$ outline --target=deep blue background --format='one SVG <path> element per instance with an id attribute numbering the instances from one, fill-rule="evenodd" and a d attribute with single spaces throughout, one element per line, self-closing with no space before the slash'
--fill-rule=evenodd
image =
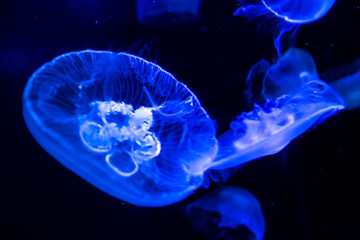
<path id="1" fill-rule="evenodd" d="M 218 125 L 219 133 L 225 132 L 231 120 L 242 111 L 249 109 L 243 97 L 244 80 L 250 67 L 261 58 L 272 59 L 275 55 L 271 34 L 265 30 L 274 28 L 265 20 L 249 22 L 232 16 L 237 7 L 237 1 L 204 0 L 201 9 L 201 19 L 194 24 L 182 27 L 176 26 L 165 28 L 140 26 L 136 20 L 135 2 L 128 0 L 107 1 L 93 0 L 15 1 L 1 2 L 0 23 L 1 27 L 0 44 L 1 103 L 0 182 L 0 239 L 203 239 L 201 235 L 195 232 L 183 215 L 183 209 L 187 204 L 211 190 L 200 190 L 188 199 L 172 206 L 160 208 L 143 208 L 130 205 L 107 195 L 89 184 L 62 166 L 39 146 L 27 130 L 23 120 L 21 98 L 23 89 L 29 76 L 44 63 L 65 52 L 90 48 L 100 50 L 124 51 L 141 56 L 158 64 L 189 86 Z M 266 239 L 360 239 L 359 227 L 360 169 L 356 166 L 360 157 L 360 110 L 350 112 L 342 112 L 294 141 L 283 152 L 247 164 L 232 177 L 228 183 L 246 188 L 254 193 L 262 204 L 267 226 Z M 360 55 L 360 4 L 358 0 L 338 1 L 329 14 L 317 22 L 302 27 L 294 44 L 298 47 L 308 50 L 314 57 L 323 80 L 331 81 L 348 73 Z"/>

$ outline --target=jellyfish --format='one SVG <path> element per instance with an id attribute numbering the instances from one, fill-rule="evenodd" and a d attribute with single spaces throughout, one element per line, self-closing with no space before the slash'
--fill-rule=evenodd
<path id="1" fill-rule="evenodd" d="M 266 103 L 262 106 L 256 104 L 253 111 L 243 113 L 234 121 L 230 124 L 230 130 L 219 137 L 219 152 L 215 160 L 210 163 L 212 169 L 223 169 L 233 167 L 257 158 L 268 155 L 274 154 L 280 151 L 294 139 L 303 133 L 316 123 L 322 122 L 339 111 L 345 108 L 345 104 L 341 96 L 326 83 L 318 79 L 307 82 L 304 88 L 299 90 L 282 96 L 274 100 L 268 99 Z"/>
<path id="2" fill-rule="evenodd" d="M 332 83 L 331 84 L 331 85 L 336 91 L 340 93 L 346 103 L 347 108 L 348 110 L 352 110 L 356 109 L 360 107 L 360 69 L 359 71 L 355 73 L 340 79 Z"/>
<path id="3" fill-rule="evenodd" d="M 302 49 L 295 48 L 291 48 L 284 53 L 284 55 L 279 57 L 277 61 L 272 65 L 263 58 L 250 69 L 246 82 L 247 88 L 244 92 L 248 102 L 250 103 L 263 101 L 267 99 L 275 99 L 292 91 L 295 91 L 304 88 L 307 82 L 315 79 L 319 79 L 319 76 L 314 59 L 310 53 Z M 330 86 L 340 95 L 346 106 L 346 110 L 352 110 L 358 108 L 360 105 L 360 75 L 359 64 L 355 62 L 353 68 L 348 75 L 340 79 L 338 79 L 330 83 Z M 339 69 L 335 69 L 331 75 L 340 75 L 336 72 L 342 72 Z"/>
<path id="4" fill-rule="evenodd" d="M 145 25 L 165 26 L 170 25 L 180 25 L 188 23 L 193 21 L 197 19 L 199 15 L 199 11 L 201 0 L 137 0 L 137 18 L 139 22 Z"/>
<path id="5" fill-rule="evenodd" d="M 316 65 L 310 53 L 304 50 L 296 48 L 291 48 L 286 51 L 284 55 L 279 57 L 276 63 L 272 65 L 264 59 L 262 59 L 252 67 L 246 80 L 246 84 L 248 88 L 245 92 L 248 102 L 252 102 L 255 98 L 258 102 L 269 98 L 275 99 L 282 95 L 286 94 L 292 91 L 303 88 L 308 81 L 314 79 L 318 79 L 319 75 L 317 71 Z"/>
<path id="6" fill-rule="evenodd" d="M 188 205 L 186 209 L 186 212 L 192 222 L 195 229 L 205 235 L 209 239 L 213 240 L 218 239 L 228 239 L 247 240 L 251 239 L 261 240 L 264 238 L 265 230 L 265 220 L 262 212 L 261 205 L 257 198 L 250 192 L 242 188 L 234 186 L 225 186 L 210 193 Z"/>
<path id="7" fill-rule="evenodd" d="M 42 147 L 63 165 L 99 189 L 113 196 L 138 206 L 165 206 L 184 199 L 202 184 L 206 164 L 213 160 L 217 152 L 217 143 L 214 124 L 200 104 L 196 96 L 183 84 L 179 82 L 170 74 L 157 65 L 138 57 L 125 53 L 117 53 L 106 51 L 85 50 L 77 52 L 71 52 L 60 56 L 42 66 L 30 77 L 23 94 L 23 113 L 26 124 L 32 135 Z"/>
<path id="8" fill-rule="evenodd" d="M 302 49 L 289 49 L 273 66 L 263 60 L 254 65 L 249 74 L 247 81 L 250 88 L 247 92 L 249 99 L 262 99 L 266 102 L 261 105 L 255 103 L 253 111 L 241 113 L 230 125 L 230 129 L 219 137 L 219 151 L 215 160 L 211 162 L 209 168 L 216 169 L 224 169 L 236 166 L 249 161 L 279 152 L 293 140 L 315 124 L 319 124 L 332 115 L 345 108 L 348 101 L 344 100 L 341 89 L 351 90 L 340 83 L 330 85 L 319 79 L 315 64 L 310 54 Z M 352 86 L 358 85 L 352 96 L 359 94 L 358 73 L 352 77 Z"/>
<path id="9" fill-rule="evenodd" d="M 237 9 L 233 16 L 257 17 L 262 16 L 274 16 L 281 19 L 278 31 L 277 30 L 274 44 L 280 56 L 282 52 L 282 38 L 285 33 L 291 32 L 295 29 L 302 24 L 310 23 L 318 20 L 328 13 L 334 4 L 336 0 L 262 0 L 255 4 L 245 4 Z"/>

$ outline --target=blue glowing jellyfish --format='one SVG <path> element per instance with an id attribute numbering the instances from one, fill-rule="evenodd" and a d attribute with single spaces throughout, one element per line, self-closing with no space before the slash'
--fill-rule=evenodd
<path id="1" fill-rule="evenodd" d="M 204 166 L 214 159 L 217 151 L 217 142 L 213 123 L 193 93 L 183 84 L 177 81 L 172 75 L 156 65 L 138 57 L 126 53 L 86 50 L 62 55 L 39 68 L 31 77 L 26 86 L 23 96 L 23 111 L 26 124 L 32 134 L 41 146 L 62 164 L 98 188 L 111 195 L 133 204 L 143 206 L 163 206 L 182 200 L 202 184 Z"/>
<path id="2" fill-rule="evenodd" d="M 201 2 L 201 0 L 137 0 L 137 18 L 139 22 L 145 25 L 165 26 L 168 25 L 180 25 L 188 23 L 193 21 L 197 19 L 199 14 L 199 10 Z"/>
<path id="3" fill-rule="evenodd" d="M 194 228 L 205 235 L 210 239 L 252 239 L 261 240 L 264 238 L 265 230 L 265 222 L 260 203 L 254 195 L 248 191 L 242 188 L 233 186 L 226 186 L 215 191 L 197 200 L 189 205 L 186 210 L 188 215 L 193 223 Z"/>
<path id="4" fill-rule="evenodd" d="M 261 0 L 261 3 L 254 5 L 248 5 L 240 8 L 236 11 L 235 15 L 240 14 L 245 14 L 248 16 L 257 16 L 265 14 L 269 11 L 288 22 L 295 23 L 307 23 L 315 21 L 319 19 L 325 15 L 331 8 L 334 4 L 336 0 Z"/>
<path id="5" fill-rule="evenodd" d="M 224 169 L 236 166 L 251 160 L 279 152 L 292 140 L 307 130 L 315 123 L 319 123 L 339 111 L 345 108 L 346 102 L 336 88 L 332 88 L 325 82 L 319 79 L 317 73 L 315 64 L 310 54 L 303 50 L 297 49 L 290 49 L 286 54 L 279 59 L 277 63 L 271 66 L 263 60 L 256 64 L 251 70 L 247 80 L 249 85 L 253 80 L 261 82 L 254 84 L 262 85 L 261 97 L 265 99 L 265 103 L 261 106 L 255 104 L 255 110 L 245 113 L 243 113 L 234 121 L 230 124 L 231 129 L 219 137 L 219 151 L 217 157 L 211 164 L 210 168 L 217 169 Z M 256 98 L 252 94 L 249 98 Z"/>
<path id="6" fill-rule="evenodd" d="M 278 30 L 277 35 L 275 39 L 275 45 L 277 49 L 279 54 L 281 55 L 281 43 L 282 37 L 286 32 L 290 32 L 294 29 L 299 25 L 309 23 L 316 21 L 322 17 L 331 9 L 334 4 L 336 0 L 262 0 L 258 0 L 258 4 L 245 4 L 237 9 L 237 11 L 233 14 L 236 16 L 254 17 L 265 16 L 269 16 L 273 15 L 283 20 Z"/>
<path id="7" fill-rule="evenodd" d="M 270 66 L 270 63 L 263 59 L 253 66 L 249 73 L 246 82 L 247 87 L 250 89 L 244 92 L 250 103 L 254 99 L 260 100 L 261 98 L 266 99 L 270 98 L 275 99 L 290 92 L 303 88 L 308 81 L 319 78 L 315 63 L 310 53 L 304 50 L 296 48 L 289 48 L 284 55 L 279 57 L 276 63 Z"/>
<path id="8" fill-rule="evenodd" d="M 356 109 L 360 107 L 360 71 L 356 72 L 358 73 L 355 73 L 331 83 L 331 85 L 335 90 L 341 94 L 344 99 L 345 102 L 348 110 L 352 110 Z"/>
<path id="9" fill-rule="evenodd" d="M 253 111 L 241 114 L 236 120 L 231 123 L 231 129 L 219 137 L 219 152 L 216 160 L 211 163 L 213 169 L 222 169 L 236 166 L 251 160 L 259 158 L 263 156 L 274 154 L 282 150 L 292 140 L 300 135 L 308 129 L 315 123 L 323 121 L 340 110 L 344 109 L 345 105 L 340 95 L 327 84 L 320 80 L 313 80 L 306 83 L 303 89 L 284 95 L 274 100 L 268 99 L 266 103 L 262 106 L 256 105 Z"/>

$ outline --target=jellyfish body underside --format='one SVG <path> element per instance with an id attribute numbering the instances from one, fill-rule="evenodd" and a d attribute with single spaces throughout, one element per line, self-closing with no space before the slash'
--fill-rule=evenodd
<path id="1" fill-rule="evenodd" d="M 182 200 L 201 184 L 204 170 L 203 166 L 214 158 L 217 150 L 217 144 L 213 123 L 192 92 L 183 84 L 177 81 L 173 76 L 156 65 L 130 54 L 88 50 L 65 54 L 44 65 L 32 75 L 24 91 L 23 100 L 25 121 L 30 131 L 40 145 L 62 164 L 95 186 L 111 195 L 133 204 L 143 206 L 163 206 Z"/>

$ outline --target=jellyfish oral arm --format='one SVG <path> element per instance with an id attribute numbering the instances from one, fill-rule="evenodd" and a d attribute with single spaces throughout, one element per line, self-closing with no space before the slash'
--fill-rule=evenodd
<path id="1" fill-rule="evenodd" d="M 141 107 L 134 111 L 132 105 L 121 102 L 119 103 L 113 101 L 105 102 L 97 101 L 90 104 L 93 109 L 90 114 L 80 117 L 81 126 L 80 127 L 80 137 L 85 146 L 91 150 L 97 152 L 106 152 L 106 162 L 115 172 L 124 177 L 128 177 L 136 173 L 138 169 L 138 165 L 144 161 L 148 161 L 159 155 L 161 148 L 160 142 L 154 133 L 148 130 L 152 127 L 153 120 L 152 108 Z M 100 116 L 99 122 L 96 122 L 97 116 Z M 121 164 L 115 160 L 121 158 Z M 95 120 L 91 121 L 92 117 Z M 82 119 L 86 119 L 84 122 Z M 121 145 L 121 148 L 117 147 Z"/>

